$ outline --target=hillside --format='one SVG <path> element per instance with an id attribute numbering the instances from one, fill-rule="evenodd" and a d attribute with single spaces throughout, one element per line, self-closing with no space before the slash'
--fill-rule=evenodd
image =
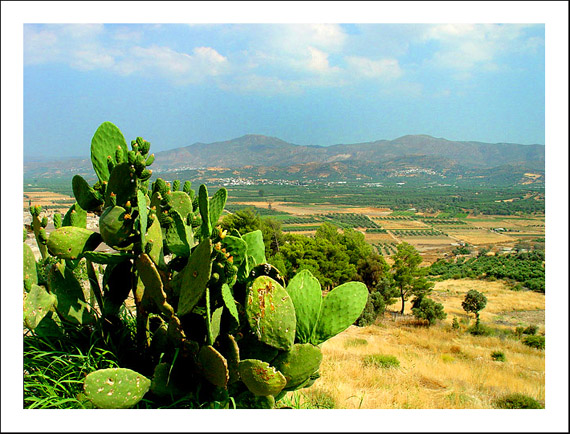
<path id="1" fill-rule="evenodd" d="M 416 178 L 422 181 L 454 180 L 472 181 L 482 185 L 506 185 L 536 183 L 544 184 L 545 146 L 502 143 L 459 142 L 423 135 L 408 135 L 392 140 L 379 140 L 373 142 L 327 146 L 304 146 L 288 143 L 278 138 L 259 135 L 246 135 L 235 139 L 207 144 L 199 143 L 156 153 L 156 163 L 151 167 L 156 174 L 161 174 L 192 171 L 191 175 L 201 177 L 208 168 L 208 177 L 263 177 L 275 179 L 320 179 L 331 181 L 361 179 L 371 181 L 379 181 L 395 177 Z M 26 160 L 24 164 L 24 176 L 28 179 L 41 177 L 56 178 L 77 173 L 87 177 L 93 176 L 89 158 L 76 158 L 58 161 L 41 159 Z M 524 175 L 529 172 L 535 174 L 530 178 Z"/>

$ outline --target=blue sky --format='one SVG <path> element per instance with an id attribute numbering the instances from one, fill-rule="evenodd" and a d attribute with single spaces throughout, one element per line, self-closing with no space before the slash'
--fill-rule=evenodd
<path id="1" fill-rule="evenodd" d="M 264 134 L 302 145 L 327 145 L 397 138 L 406 134 L 427 134 L 452 140 L 545 144 L 545 24 L 234 24 L 216 24 L 24 24 L 24 155 L 74 156 L 87 155 L 91 136 L 101 122 L 111 120 L 122 130 L 128 141 L 140 135 L 149 140 L 156 151 L 202 142 L 222 141 L 246 134 Z"/>

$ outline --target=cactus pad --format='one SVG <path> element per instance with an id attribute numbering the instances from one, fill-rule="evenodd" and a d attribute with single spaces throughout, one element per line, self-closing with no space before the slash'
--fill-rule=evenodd
<path id="1" fill-rule="evenodd" d="M 170 216 L 173 220 L 173 224 L 166 229 L 164 236 L 166 245 L 171 252 L 178 256 L 182 256 L 186 257 L 190 255 L 190 250 L 193 246 L 194 242 L 192 229 L 184 223 L 184 221 L 178 212 L 170 209 Z"/>
<path id="2" fill-rule="evenodd" d="M 212 197 L 209 201 L 209 214 L 210 224 L 211 228 L 215 227 L 222 213 L 226 203 L 227 197 L 227 190 L 224 188 L 220 188 Z"/>
<path id="3" fill-rule="evenodd" d="M 287 381 L 283 374 L 267 363 L 259 360 L 251 359 L 245 359 L 240 362 L 238 367 L 241 379 L 250 391 L 256 395 L 260 396 L 277 395 L 285 386 Z"/>
<path id="4" fill-rule="evenodd" d="M 296 321 L 296 341 L 302 343 L 310 342 L 312 336 L 318 319 L 321 308 L 322 298 L 321 286 L 318 280 L 307 270 L 302 270 L 291 279 L 286 289 L 292 300 L 295 307 Z"/>
<path id="5" fill-rule="evenodd" d="M 110 175 L 108 167 L 108 162 L 110 158 L 116 164 L 116 150 L 121 149 L 125 156 L 128 150 L 126 142 L 122 133 L 115 125 L 109 122 L 105 122 L 99 126 L 92 139 L 91 144 L 91 159 L 93 167 L 100 181 L 108 181 Z"/>
<path id="6" fill-rule="evenodd" d="M 101 235 L 90 230 L 72 226 L 63 226 L 51 233 L 47 241 L 47 247 L 50 253 L 58 258 L 67 259 L 78 259 L 83 252 L 93 250 L 100 244 L 102 240 Z"/>
<path id="7" fill-rule="evenodd" d="M 136 196 L 137 182 L 136 175 L 131 172 L 131 166 L 127 163 L 123 163 L 117 165 L 111 172 L 106 190 L 105 199 L 105 208 L 114 205 L 125 206 L 126 202 L 132 200 Z M 111 204 L 111 195 L 115 196 L 116 203 Z"/>
<path id="8" fill-rule="evenodd" d="M 150 388 L 151 382 L 148 378 L 132 370 L 123 368 L 109 368 L 95 371 L 87 375 L 84 382 L 84 392 L 88 399 L 98 408 L 111 409 L 120 409 L 129 408 L 137 404 L 144 396 Z"/>
<path id="9" fill-rule="evenodd" d="M 99 221 L 99 227 L 101 235 L 106 244 L 114 248 L 123 246 L 127 241 L 132 232 L 133 226 L 133 220 L 123 207 L 117 206 L 113 206 L 105 209 L 101 215 Z"/>
<path id="10" fill-rule="evenodd" d="M 70 206 L 64 217 L 62 222 L 62 226 L 72 226 L 82 228 L 86 228 L 87 218 L 87 213 L 77 202 Z"/>
<path id="11" fill-rule="evenodd" d="M 94 211 L 100 208 L 104 202 L 102 195 L 91 187 L 84 178 L 79 175 L 75 175 L 72 179 L 72 190 L 78 204 L 82 208 L 87 211 Z"/>
<path id="12" fill-rule="evenodd" d="M 135 263 L 140 277 L 144 285 L 144 296 L 152 299 L 161 312 L 169 317 L 174 314 L 174 310 L 167 301 L 166 295 L 163 289 L 163 284 L 157 269 L 151 259 L 147 254 L 142 254 L 136 259 Z"/>
<path id="13" fill-rule="evenodd" d="M 261 230 L 257 230 L 246 234 L 241 237 L 246 242 L 247 246 L 248 266 L 249 268 L 248 273 L 255 265 L 266 263 L 265 250 L 265 246 L 263 240 L 263 236 Z M 249 258 L 252 258 L 251 262 Z"/>
<path id="14" fill-rule="evenodd" d="M 253 332 L 258 338 L 262 342 L 275 348 L 287 351 L 294 344 L 296 321 L 294 306 L 290 297 L 285 290 L 279 283 L 267 276 L 262 276 L 255 279 L 248 293 L 246 300 L 246 313 L 249 324 Z"/>
<path id="15" fill-rule="evenodd" d="M 190 312 L 195 305 L 196 305 L 203 295 L 210 277 L 211 267 L 211 262 L 210 257 L 212 250 L 211 240 L 208 238 L 202 241 L 195 249 L 190 256 L 187 264 L 177 277 L 177 285 L 179 285 L 179 295 L 178 316 L 182 316 Z"/>
<path id="16" fill-rule="evenodd" d="M 319 347 L 309 344 L 294 344 L 290 351 L 278 355 L 271 363 L 284 375 L 287 380 L 286 389 L 293 390 L 307 381 L 311 375 L 318 371 L 322 358 L 322 354 Z"/>
<path id="17" fill-rule="evenodd" d="M 82 258 L 94 263 L 107 265 L 112 264 L 117 264 L 123 262 L 127 259 L 134 259 L 134 256 L 132 254 L 125 252 L 110 253 L 102 252 L 89 251 L 85 251 L 79 256 Z"/>
<path id="18" fill-rule="evenodd" d="M 31 248 L 28 244 L 24 243 L 23 246 L 23 257 L 24 261 L 23 266 L 23 278 L 24 286 L 25 290 L 29 292 L 34 284 L 38 283 L 37 269 L 37 265 L 34 254 Z"/>
<path id="19" fill-rule="evenodd" d="M 201 368 L 202 375 L 211 383 L 219 387 L 226 388 L 229 378 L 228 364 L 226 360 L 216 349 L 211 346 L 203 346 L 198 353 L 198 361 Z"/>
<path id="20" fill-rule="evenodd" d="M 88 311 L 88 307 L 86 303 L 81 285 L 71 270 L 64 266 L 54 266 L 49 270 L 47 282 L 50 292 L 56 296 L 56 303 L 55 305 L 57 313 L 67 321 L 77 324 L 86 324 L 92 322 L 93 318 L 92 314 Z"/>
<path id="21" fill-rule="evenodd" d="M 44 287 L 32 284 L 30 292 L 28 293 L 24 302 L 24 321 L 26 326 L 30 329 L 35 329 L 39 323 L 47 314 L 55 303 L 57 298 L 52 294 L 48 293 Z"/>
<path id="22" fill-rule="evenodd" d="M 343 331 L 355 322 L 361 314 L 367 302 L 368 296 L 368 291 L 365 284 L 360 282 L 348 282 L 335 288 L 324 297 L 319 318 L 314 333 L 312 340 L 313 344 L 317 345 L 325 341 Z"/>
<path id="23" fill-rule="evenodd" d="M 188 194 L 182 191 L 175 191 L 171 193 L 172 197 L 172 209 L 176 210 L 181 216 L 185 220 L 190 212 L 192 212 L 192 202 Z"/>

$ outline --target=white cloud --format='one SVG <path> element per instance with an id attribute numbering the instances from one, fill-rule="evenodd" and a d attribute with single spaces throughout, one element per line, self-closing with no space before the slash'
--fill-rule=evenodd
<path id="1" fill-rule="evenodd" d="M 376 78 L 395 79 L 400 77 L 403 73 L 401 68 L 397 59 L 389 59 L 373 60 L 365 57 L 349 56 L 345 58 L 349 69 L 352 73 L 369 78 Z"/>
<path id="2" fill-rule="evenodd" d="M 427 26 L 421 39 L 425 42 L 436 41 L 439 45 L 438 50 L 433 56 L 429 63 L 434 66 L 455 71 L 454 77 L 460 79 L 470 78 L 475 70 L 495 71 L 499 69 L 500 57 L 507 53 L 518 52 L 528 47 L 529 51 L 539 43 L 536 39 L 530 42 L 524 39 L 524 32 L 528 26 L 520 24 L 442 24 L 438 25 Z"/>

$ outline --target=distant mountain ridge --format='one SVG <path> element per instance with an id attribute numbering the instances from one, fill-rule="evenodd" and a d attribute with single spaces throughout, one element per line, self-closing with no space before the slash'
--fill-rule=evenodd
<path id="1" fill-rule="evenodd" d="M 151 169 L 157 173 L 212 168 L 243 169 L 258 173 L 266 168 L 271 172 L 282 172 L 282 169 L 296 166 L 294 170 L 289 172 L 312 170 L 316 172 L 321 168 L 335 172 L 343 170 L 372 173 L 403 167 L 455 172 L 479 170 L 489 173 L 489 169 L 509 166 L 524 170 L 544 172 L 545 162 L 545 147 L 541 145 L 524 145 L 508 143 L 493 144 L 473 141 L 455 141 L 424 135 L 406 135 L 393 140 L 382 140 L 352 144 L 340 144 L 329 146 L 309 146 L 292 144 L 275 137 L 250 134 L 235 139 L 207 144 L 199 143 L 156 153 L 156 160 Z M 29 177 L 42 177 L 67 176 L 78 173 L 84 176 L 92 176 L 90 158 L 74 158 L 55 161 L 38 159 L 34 161 L 26 160 L 24 164 L 24 176 Z"/>
<path id="2" fill-rule="evenodd" d="M 285 166 L 314 162 L 326 163 L 351 160 L 382 163 L 402 157 L 415 156 L 431 156 L 444 157 L 452 164 L 457 164 L 470 168 L 489 168 L 507 164 L 523 165 L 529 168 L 543 170 L 545 162 L 544 145 L 525 145 L 506 143 L 493 144 L 473 141 L 467 142 L 455 141 L 423 135 L 408 135 L 392 140 L 382 140 L 352 144 L 341 144 L 329 146 L 308 146 L 291 144 L 277 138 L 260 135 L 246 135 L 236 139 L 208 144 L 198 143 L 184 147 L 157 153 L 156 160 L 162 169 L 210 167 Z"/>

